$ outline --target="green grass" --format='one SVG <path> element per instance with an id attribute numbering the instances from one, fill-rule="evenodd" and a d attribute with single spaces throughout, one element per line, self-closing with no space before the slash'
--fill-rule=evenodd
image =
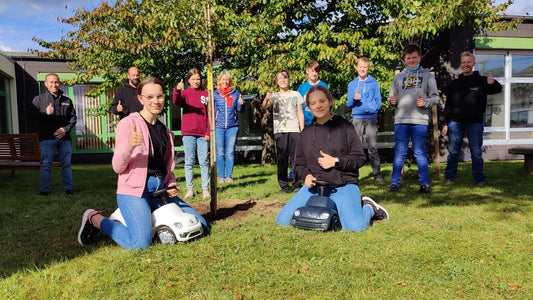
<path id="1" fill-rule="evenodd" d="M 278 298 L 317 299 L 329 298 L 384 299 L 533 299 L 533 177 L 524 173 L 522 161 L 486 162 L 486 170 L 489 187 L 479 188 L 472 186 L 469 163 L 460 163 L 459 178 L 454 186 L 440 186 L 441 179 L 432 173 L 432 196 L 418 195 L 416 165 L 406 169 L 400 192 L 396 194 L 387 193 L 388 185 L 376 185 L 369 176 L 370 166 L 361 169 L 361 190 L 387 208 L 391 216 L 390 221 L 377 223 L 360 233 L 342 231 L 321 233 L 300 230 L 275 225 L 276 212 L 251 208 L 251 213 L 246 217 L 219 220 L 213 224 L 212 234 L 194 242 L 175 245 L 155 245 L 143 251 L 126 251 L 105 236 L 97 245 L 83 247 L 77 243 L 76 237 L 82 212 L 89 207 L 99 208 L 110 214 L 115 207 L 116 176 L 108 165 L 75 165 L 73 170 L 77 194 L 68 197 L 61 190 L 59 169 L 54 169 L 53 184 L 54 193 L 47 197 L 37 196 L 39 175 L 37 171 L 17 171 L 16 178 L 10 178 L 10 171 L 0 171 L 2 186 L 0 198 L 0 298 L 27 299 L 99 298 L 158 299 L 186 298 L 201 299 L 274 299 Z M 273 166 L 236 166 L 235 184 L 220 186 L 218 197 L 219 203 L 229 199 L 287 201 L 292 194 L 280 194 Z M 180 187 L 184 190 L 183 165 L 178 165 L 176 171 Z M 383 165 L 384 175 L 390 179 L 391 165 Z M 189 202 L 202 201 L 197 197 Z"/>

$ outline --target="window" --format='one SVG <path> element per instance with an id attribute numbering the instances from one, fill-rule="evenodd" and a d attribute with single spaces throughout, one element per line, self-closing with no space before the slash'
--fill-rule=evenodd
<path id="1" fill-rule="evenodd" d="M 10 98 L 8 93 L 8 89 L 9 83 L 7 78 L 0 73 L 0 133 L 8 133 L 11 117 Z"/>
<path id="2" fill-rule="evenodd" d="M 476 65 L 475 69 L 479 71 L 481 75 L 488 76 L 490 71 L 494 77 L 505 77 L 505 55 L 501 54 L 497 55 L 476 55 Z"/>
<path id="3" fill-rule="evenodd" d="M 513 63 L 512 64 L 512 77 L 533 77 L 533 55 L 514 55 L 512 58 Z"/>
<path id="4" fill-rule="evenodd" d="M 485 130 L 484 137 L 486 140 L 486 144 L 497 143 L 497 140 L 503 141 L 507 140 L 509 144 L 531 143 L 533 140 L 533 55 L 530 51 L 481 50 L 476 52 L 476 69 L 482 75 L 486 76 L 491 72 L 502 85 L 503 89 L 502 93 L 488 96 L 487 101 L 487 107 L 484 120 Z"/>
<path id="5" fill-rule="evenodd" d="M 511 120 L 510 127 L 514 128 L 533 127 L 533 82 L 531 83 L 511 83 Z"/>

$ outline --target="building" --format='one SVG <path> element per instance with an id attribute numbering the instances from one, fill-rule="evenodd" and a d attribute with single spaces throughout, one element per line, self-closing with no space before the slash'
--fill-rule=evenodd
<path id="1" fill-rule="evenodd" d="M 448 58 L 443 66 L 452 79 L 461 73 L 459 56 L 461 52 L 468 50 L 473 52 L 476 56 L 476 63 L 475 70 L 486 76 L 490 71 L 503 87 L 502 93 L 489 96 L 484 121 L 484 159 L 498 160 L 522 157 L 508 154 L 508 149 L 520 145 L 526 145 L 533 146 L 533 17 L 525 17 L 524 22 L 518 25 L 515 31 L 485 32 L 475 35 L 472 29 L 461 28 L 449 32 L 449 43 L 447 48 Z M 445 92 L 447 83 L 442 82 L 443 75 L 437 77 L 437 80 L 441 79 L 440 88 Z M 465 160 L 469 160 L 469 151 L 465 147 Z M 441 160 L 445 161 L 447 156 L 446 150 L 441 156 Z"/>

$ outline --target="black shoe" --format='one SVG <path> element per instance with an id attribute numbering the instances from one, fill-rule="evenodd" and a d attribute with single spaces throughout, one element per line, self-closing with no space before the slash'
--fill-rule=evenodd
<path id="1" fill-rule="evenodd" d="M 283 187 L 285 188 L 281 188 L 281 192 L 284 193 L 289 193 L 292 191 L 288 188 L 290 187 Z"/>
<path id="2" fill-rule="evenodd" d="M 371 219 L 377 221 L 383 220 L 385 220 L 389 219 L 389 215 L 387 211 L 383 207 L 378 204 L 372 199 L 369 197 L 364 196 L 366 197 L 362 197 L 362 204 L 364 205 L 368 205 L 372 207 L 374 211 L 374 215 Z"/>
<path id="3" fill-rule="evenodd" d="M 69 195 L 73 195 L 74 194 L 74 190 L 66 190 L 65 193 Z"/>
<path id="4" fill-rule="evenodd" d="M 47 196 L 51 193 L 48 191 L 49 192 L 45 191 L 40 191 L 39 194 L 41 196 Z"/>
<path id="5" fill-rule="evenodd" d="M 392 184 L 390 187 L 389 192 L 390 192 L 394 193 L 399 191 L 399 186 L 397 185 Z"/>
<path id="6" fill-rule="evenodd" d="M 375 182 L 378 184 L 383 184 L 385 183 L 383 177 L 380 175 L 375 177 Z"/>
<path id="7" fill-rule="evenodd" d="M 89 219 L 88 217 L 90 213 L 94 211 L 94 209 L 89 209 L 84 212 L 84 213 L 82 217 L 82 221 L 80 229 L 78 235 L 78 242 L 82 245 L 87 245 L 91 244 L 95 242 L 96 236 L 99 231 L 96 227 L 91 224 Z"/>
<path id="8" fill-rule="evenodd" d="M 419 193 L 424 194 L 431 194 L 431 192 L 428 186 L 422 185 L 421 184 L 419 191 Z"/>
<path id="9" fill-rule="evenodd" d="M 300 187 L 295 187 L 293 190 L 294 193 L 297 193 L 300 189 Z"/>

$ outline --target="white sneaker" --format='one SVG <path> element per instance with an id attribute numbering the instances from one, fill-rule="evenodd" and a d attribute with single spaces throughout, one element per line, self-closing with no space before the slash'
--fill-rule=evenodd
<path id="1" fill-rule="evenodd" d="M 186 194 L 185 194 L 184 198 L 188 198 L 193 197 L 194 193 L 193 188 L 187 188 Z"/>
<path id="2" fill-rule="evenodd" d="M 372 220 L 380 221 L 381 220 L 387 220 L 389 219 L 389 215 L 387 211 L 381 206 L 375 202 L 372 198 L 364 196 L 363 198 L 362 196 L 362 205 L 369 205 L 373 208 L 374 212 L 374 217 L 373 215 Z"/>
<path id="3" fill-rule="evenodd" d="M 203 199 L 209 198 L 211 197 L 210 193 L 208 189 L 204 189 L 203 192 Z"/>

